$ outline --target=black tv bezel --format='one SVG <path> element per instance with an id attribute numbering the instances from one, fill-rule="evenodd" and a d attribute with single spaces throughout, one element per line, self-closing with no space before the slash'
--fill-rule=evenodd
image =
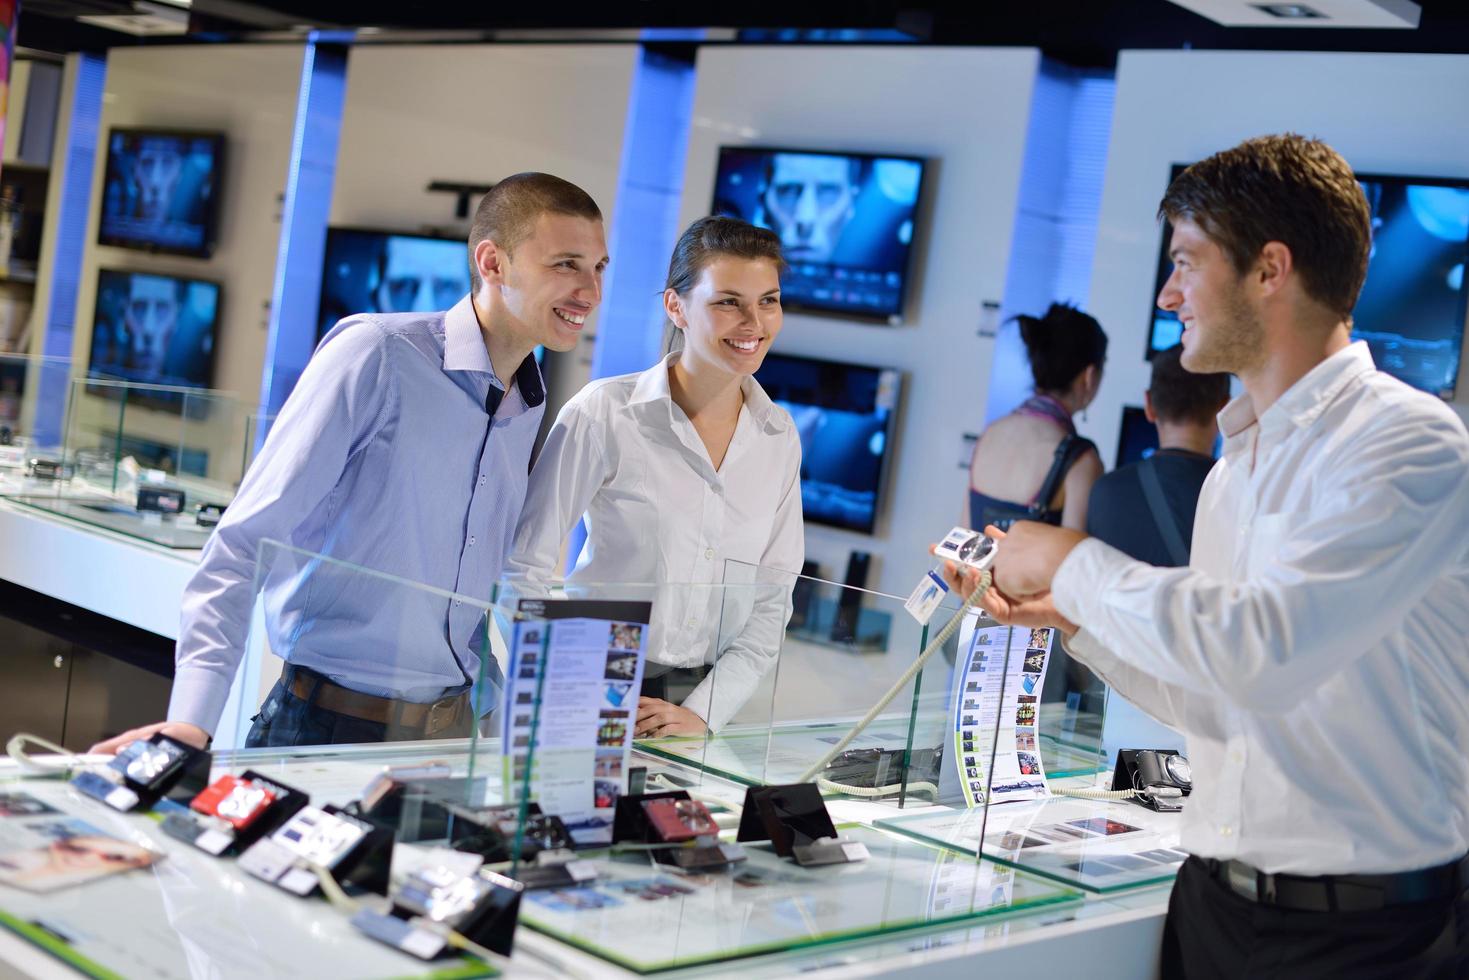
<path id="1" fill-rule="evenodd" d="M 201 392 L 216 390 L 219 350 L 225 291 L 222 281 L 204 277 L 176 275 L 172 273 L 150 270 L 123 269 L 99 266 L 96 271 L 96 279 L 92 304 L 92 335 L 88 341 L 86 381 L 107 381 L 136 384 L 156 384 L 161 386 L 188 389 L 193 386 L 170 384 L 163 382 L 146 382 L 105 374 L 94 374 L 92 357 L 102 279 L 105 274 L 140 275 L 202 283 L 214 286 L 217 294 L 216 314 L 209 354 L 207 383 L 200 387 L 192 389 Z M 138 403 L 164 410 L 176 409 L 176 414 L 182 414 L 182 401 L 176 402 L 173 398 L 147 394 L 136 395 Z"/>
<path id="2" fill-rule="evenodd" d="M 798 301 L 788 302 L 782 297 L 783 309 L 807 313 L 816 313 L 841 319 L 856 320 L 867 324 L 889 327 L 903 326 L 909 322 L 907 316 L 916 251 L 919 246 L 920 214 L 923 210 L 931 158 L 883 151 L 849 151 L 785 146 L 722 144 L 717 149 L 715 171 L 711 185 L 710 215 L 717 215 L 718 192 L 722 161 L 726 151 L 766 153 L 795 153 L 876 160 L 885 159 L 910 161 L 920 165 L 919 182 L 913 211 L 914 235 L 908 246 L 895 313 L 871 313 Z"/>
<path id="3" fill-rule="evenodd" d="M 1113 463 L 1113 471 L 1129 463 L 1139 462 L 1142 460 L 1123 460 L 1123 452 L 1127 445 L 1128 423 L 1130 419 L 1140 419 L 1147 422 L 1145 406 L 1123 404 L 1119 427 L 1117 447 Z M 1156 423 L 1150 423 L 1153 427 L 1156 435 Z"/>
<path id="4" fill-rule="evenodd" d="M 765 361 L 772 357 L 821 365 L 833 365 L 847 370 L 854 369 L 881 373 L 885 371 L 892 371 L 898 377 L 898 388 L 894 395 L 894 405 L 884 430 L 884 448 L 878 474 L 871 521 L 866 526 L 856 526 L 812 515 L 803 509 L 803 521 L 865 535 L 874 535 L 888 498 L 888 484 L 895 448 L 895 439 L 899 413 L 906 383 L 905 372 L 895 368 L 770 351 L 766 356 Z M 776 399 L 767 391 L 767 396 Z"/>
<path id="5" fill-rule="evenodd" d="M 207 260 L 212 257 L 217 246 L 226 166 L 226 133 L 222 130 L 198 130 L 157 127 L 111 127 L 105 137 L 106 154 L 103 171 L 103 195 L 105 199 L 107 179 L 112 169 L 113 155 L 112 140 L 115 135 L 148 135 L 192 139 L 211 139 L 215 145 L 214 190 L 205 214 L 205 240 L 199 249 L 178 248 L 109 236 L 105 228 L 106 216 L 102 207 L 98 208 L 97 244 L 147 253 L 173 255 Z"/>
<path id="6" fill-rule="evenodd" d="M 325 286 L 328 263 L 331 255 L 332 235 L 343 232 L 376 235 L 386 237 L 406 237 L 449 242 L 458 242 L 465 247 L 466 253 L 464 258 L 466 271 L 469 267 L 467 235 L 457 236 L 351 225 L 328 225 L 323 243 L 320 275 L 317 292 L 318 303 L 315 312 L 316 331 L 315 341 L 318 345 L 330 328 L 322 330 L 322 309 L 325 297 Z"/>
<path id="7" fill-rule="evenodd" d="M 1354 171 L 1354 178 L 1360 182 L 1391 182 L 1429 186 L 1452 187 L 1469 191 L 1469 175 L 1461 177 L 1428 176 L 1388 173 L 1371 173 Z M 1453 401 L 1457 394 L 1459 376 L 1464 371 L 1465 341 L 1469 334 L 1469 279 L 1459 288 L 1459 336 L 1458 369 L 1450 386 L 1446 391 L 1428 392 L 1446 401 Z M 1145 333 L 1145 360 L 1149 362 L 1166 348 L 1159 349 L 1153 346 L 1153 325 L 1157 312 L 1156 301 L 1165 280 L 1155 278 L 1154 302 Z M 1159 248 L 1159 257 L 1155 267 L 1155 276 L 1161 276 L 1168 246 L 1167 221 L 1160 222 L 1161 238 Z M 1190 164 L 1173 163 L 1170 169 L 1169 186 Z M 1465 242 L 1465 264 L 1469 269 L 1469 240 Z"/>

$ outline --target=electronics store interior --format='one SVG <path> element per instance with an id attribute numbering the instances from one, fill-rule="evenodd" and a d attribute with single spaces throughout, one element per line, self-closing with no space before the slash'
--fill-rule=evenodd
<path id="1" fill-rule="evenodd" d="M 0 5 L 0 740 L 0 975 L 122 977 L 998 976 L 1083 967 L 1091 977 L 1401 975 L 1357 936 L 1327 949 L 1312 923 L 1442 921 L 1448 937 L 1395 953 L 1425 976 L 1469 976 L 1469 763 L 1465 332 L 1469 241 L 1469 8 L 1435 0 L 1067 0 L 982 4 L 610 5 L 599 11 L 268 0 L 40 0 Z M 1287 915 L 1296 945 L 1248 926 Z M 1370 529 L 1364 546 L 1332 530 L 1350 519 Z"/>

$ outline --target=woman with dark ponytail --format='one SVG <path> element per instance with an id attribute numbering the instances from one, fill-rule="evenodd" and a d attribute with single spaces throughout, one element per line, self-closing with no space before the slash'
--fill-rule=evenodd
<path id="1" fill-rule="evenodd" d="M 638 736 L 687 735 L 718 729 L 735 714 L 775 660 L 790 610 L 789 590 L 804 561 L 799 435 L 788 412 L 771 401 L 753 376 L 782 327 L 779 275 L 784 265 L 779 238 L 772 232 L 729 217 L 709 217 L 693 222 L 675 246 L 663 298 L 664 310 L 682 344 L 644 372 L 594 381 L 570 400 L 560 413 L 535 465 L 507 571 L 539 584 L 558 579 L 561 545 L 578 520 L 584 518 L 588 536 L 568 583 L 659 583 L 647 645 L 646 675 L 634 730 Z M 731 576 L 762 566 L 764 587 L 722 589 L 728 560 L 739 562 Z M 716 673 L 696 676 L 717 658 Z"/>
<path id="2" fill-rule="evenodd" d="M 1015 520 L 1031 520 L 1083 530 L 1090 489 L 1104 470 L 1094 443 L 1078 436 L 1072 417 L 1093 401 L 1100 384 L 1108 337 L 1094 318 L 1069 305 L 1053 304 L 1043 317 L 1016 316 L 1034 377 L 1034 393 L 1022 405 L 987 428 L 976 445 L 971 464 L 967 509 L 970 525 L 979 530 L 990 524 L 1006 530 Z"/>

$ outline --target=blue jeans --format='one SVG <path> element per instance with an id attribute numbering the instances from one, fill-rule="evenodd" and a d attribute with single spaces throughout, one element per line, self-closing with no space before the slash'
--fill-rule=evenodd
<path id="1" fill-rule="evenodd" d="M 415 733 L 392 730 L 384 723 L 369 721 L 333 712 L 296 696 L 291 689 L 295 677 L 301 673 L 309 677 L 320 677 L 315 672 L 288 664 L 255 717 L 245 743 L 247 748 L 336 744 L 377 743 L 423 737 Z M 464 731 L 442 732 L 434 737 L 448 737 L 469 735 L 467 725 Z"/>

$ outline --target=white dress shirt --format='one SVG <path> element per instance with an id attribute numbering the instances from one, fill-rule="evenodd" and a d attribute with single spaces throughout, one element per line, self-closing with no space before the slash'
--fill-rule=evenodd
<path id="1" fill-rule="evenodd" d="M 1316 366 L 1257 419 L 1248 395 L 1232 401 L 1219 415 L 1226 449 L 1200 494 L 1189 568 L 1152 568 L 1091 538 L 1074 548 L 1053 580 L 1056 609 L 1083 628 L 1067 646 L 1127 698 L 1185 735 L 1196 784 L 1183 815 L 1183 847 L 1200 856 L 1244 861 L 1264 871 L 1308 874 L 1400 872 L 1447 863 L 1469 851 L 1469 440 L 1462 422 L 1441 402 L 1375 370 L 1365 344 L 1358 342 Z"/>
<path id="2" fill-rule="evenodd" d="M 587 539 L 568 583 L 658 583 L 647 647 L 648 662 L 666 668 L 718 664 L 684 703 L 717 731 L 739 709 L 776 659 L 790 611 L 789 592 L 805 556 L 800 481 L 801 442 L 789 414 L 771 401 L 753 377 L 743 381 L 744 402 L 730 446 L 717 471 L 691 420 L 671 398 L 668 376 L 678 351 L 644 372 L 594 381 L 564 405 L 533 470 L 506 575 L 541 583 L 556 580 L 559 551 L 572 526 L 585 515 Z M 717 586 L 727 581 L 737 584 L 727 594 Z M 754 565 L 781 571 L 758 575 Z"/>

